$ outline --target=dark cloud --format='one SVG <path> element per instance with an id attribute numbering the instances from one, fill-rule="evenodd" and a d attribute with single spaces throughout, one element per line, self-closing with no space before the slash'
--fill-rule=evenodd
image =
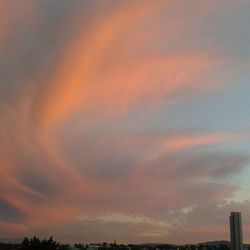
<path id="1" fill-rule="evenodd" d="M 27 169 L 22 173 L 19 176 L 19 180 L 21 183 L 35 192 L 36 192 L 51 198 L 55 197 L 59 192 L 58 182 L 56 178 L 49 173 L 48 172 L 45 176 L 42 172 L 39 171 L 39 167 L 43 168 L 43 166 L 38 166 L 31 168 Z M 32 169 L 32 171 L 30 170 L 28 169 Z"/>
<path id="2" fill-rule="evenodd" d="M 2 198 L 0 198 L 0 222 L 12 222 L 19 223 L 24 221 L 25 217 L 25 215 L 18 209 L 9 202 L 6 200 Z"/>

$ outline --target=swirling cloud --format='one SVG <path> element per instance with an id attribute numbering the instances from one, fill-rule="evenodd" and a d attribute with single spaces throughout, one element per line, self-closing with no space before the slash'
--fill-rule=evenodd
<path id="1" fill-rule="evenodd" d="M 1 99 L 0 148 L 1 179 L 0 190 L 0 231 L 2 235 L 19 236 L 36 234 L 44 236 L 52 234 L 68 242 L 73 241 L 108 240 L 113 237 L 114 229 L 120 228 L 116 239 L 127 241 L 169 240 L 183 242 L 186 234 L 198 234 L 197 239 L 205 240 L 207 235 L 214 236 L 215 232 L 224 237 L 227 233 L 213 220 L 206 228 L 197 221 L 188 221 L 188 215 L 202 219 L 201 214 L 214 207 L 206 216 L 206 223 L 217 211 L 221 216 L 233 207 L 232 202 L 240 188 L 248 189 L 237 182 L 249 163 L 249 157 L 244 149 L 249 137 L 248 131 L 234 125 L 236 120 L 231 120 L 232 127 L 223 123 L 223 128 L 209 125 L 214 123 L 213 114 L 217 111 L 208 108 L 215 101 L 221 104 L 229 102 L 231 96 L 238 100 L 239 96 L 233 92 L 235 85 L 228 81 L 232 75 L 246 73 L 242 68 L 237 71 L 231 63 L 237 55 L 224 52 L 220 44 L 205 35 L 201 28 L 209 32 L 211 17 L 228 21 L 227 12 L 220 18 L 221 4 L 214 2 L 206 9 L 207 3 L 200 3 L 187 9 L 178 0 L 174 3 L 167 1 L 128 1 L 121 2 L 109 1 L 105 4 L 95 1 L 88 2 L 46 1 L 4 1 L 0 3 L 0 49 L 1 53 L 0 80 Z M 208 117 L 212 122 L 201 128 L 185 111 L 186 105 L 191 105 L 194 110 L 203 105 L 209 110 Z M 184 122 L 179 118 L 174 128 L 168 120 L 172 112 L 184 118 Z M 240 13 L 242 5 L 237 3 L 229 8 L 234 13 Z M 243 65 L 247 60 L 237 56 L 237 60 Z M 84 240 L 78 231 L 83 230 L 86 234 Z M 240 207 L 249 206 L 245 203 L 235 203 Z M 240 82 L 241 89 L 246 88 L 245 82 Z M 104 233 L 96 234 L 97 226 Z M 178 232 L 181 239 L 175 238 Z M 214 31 L 214 35 L 222 36 Z"/>

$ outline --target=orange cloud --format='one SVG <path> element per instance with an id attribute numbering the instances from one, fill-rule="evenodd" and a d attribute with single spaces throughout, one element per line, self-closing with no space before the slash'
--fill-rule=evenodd
<path id="1" fill-rule="evenodd" d="M 134 23 L 139 22 L 148 15 L 160 7 L 159 0 L 155 2 L 146 2 L 143 6 L 139 2 L 132 4 L 125 4 L 128 6 L 123 6 L 110 14 L 103 19 L 99 20 L 99 23 L 88 29 L 88 34 L 83 33 L 74 38 L 62 56 L 56 67 L 55 71 L 49 81 L 49 84 L 45 84 L 44 96 L 42 98 L 42 124 L 53 125 L 57 120 L 61 120 L 70 113 L 70 111 L 80 104 L 89 105 L 87 101 L 93 101 L 91 96 L 88 95 L 93 91 L 97 91 L 102 83 L 98 82 L 99 86 L 96 86 L 97 80 L 101 82 L 101 78 L 98 77 L 101 71 L 102 64 L 108 64 L 108 58 L 106 62 L 102 60 L 106 55 L 106 51 L 112 44 L 113 40 L 123 32 L 127 32 L 134 27 Z M 43 100 L 46 95 L 46 102 Z"/>
<path id="2" fill-rule="evenodd" d="M 183 136 L 171 137 L 167 139 L 165 145 L 165 149 L 169 152 L 173 152 L 181 150 L 189 149 L 195 147 L 214 144 L 222 143 L 226 141 L 233 140 L 241 138 L 241 135 L 233 134 L 211 134 L 209 135 L 188 136 Z"/>
<path id="3" fill-rule="evenodd" d="M 80 31 L 75 33 L 62 49 L 59 56 L 55 61 L 48 74 L 36 80 L 24 77 L 21 81 L 25 85 L 12 106 L 5 111 L 0 126 L 5 135 L 0 144 L 0 164 L 5 167 L 0 169 L 0 174 L 5 178 L 1 183 L 0 194 L 9 204 L 26 216 L 22 224 L 0 224 L 0 229 L 24 234 L 26 229 L 74 221 L 82 214 L 98 211 L 131 214 L 141 211 L 146 214 L 169 209 L 174 209 L 189 205 L 193 198 L 179 187 L 178 181 L 184 182 L 184 178 L 174 179 L 169 175 L 174 168 L 183 168 L 186 160 L 194 161 L 194 159 L 182 159 L 168 165 L 168 161 L 159 164 L 160 159 L 168 155 L 197 147 L 225 142 L 239 138 L 229 134 L 181 135 L 161 135 L 156 138 L 127 138 L 127 135 L 116 138 L 107 136 L 104 131 L 91 132 L 84 148 L 79 142 L 79 147 L 85 155 L 79 160 L 64 150 L 64 141 L 57 132 L 76 112 L 78 116 L 79 131 L 69 131 L 74 145 L 79 136 L 84 140 L 87 133 L 84 126 L 89 112 L 95 117 L 87 124 L 96 124 L 96 117 L 103 116 L 99 126 L 109 118 L 106 114 L 121 114 L 132 110 L 138 103 L 147 104 L 147 109 L 157 103 L 166 102 L 176 97 L 182 98 L 186 96 L 209 91 L 222 86 L 216 82 L 206 84 L 207 76 L 221 64 L 220 58 L 211 51 L 189 49 L 182 51 L 164 51 L 158 52 L 150 47 L 160 45 L 158 39 L 169 40 L 163 37 L 159 27 L 151 34 L 152 29 L 148 32 L 148 23 L 153 22 L 162 15 L 173 24 L 175 20 L 169 20 L 164 11 L 170 3 L 164 1 L 127 1 L 94 18 L 87 28 L 82 26 L 81 17 L 72 18 L 72 22 Z M 0 31 L 0 45 L 6 41 L 19 20 L 24 20 L 28 28 L 32 23 L 36 8 L 28 1 L 20 8 L 12 8 L 6 1 L 0 3 Z M 225 170 L 222 159 L 217 159 L 218 163 L 215 167 L 208 165 L 208 171 L 201 169 L 192 179 L 206 176 L 210 179 L 217 174 L 216 169 Z M 216 201 L 230 195 L 234 189 L 212 184 L 216 188 L 212 195 Z M 197 190 L 197 183 L 186 182 L 182 187 L 191 185 L 190 190 Z M 176 39 L 175 30 L 172 26 L 172 31 L 165 35 Z M 91 155 L 84 152 L 89 147 L 88 142 L 93 144 Z M 5 13 L 19 13 L 12 18 Z M 245 159 L 239 161 L 237 166 L 242 167 Z M 192 19 L 189 15 L 184 20 Z M 88 172 L 86 168 L 95 170 Z M 186 28 L 184 23 L 182 30 Z"/>
<path id="4" fill-rule="evenodd" d="M 147 1 L 142 5 L 140 1 L 132 4 L 130 2 L 117 8 L 80 33 L 74 37 L 65 50 L 56 64 L 55 69 L 49 77 L 48 83 L 44 84 L 37 104 L 40 115 L 39 122 L 42 127 L 56 127 L 60 122 L 68 118 L 75 109 L 91 112 L 104 112 L 109 109 L 116 113 L 124 112 L 130 106 L 145 98 L 156 100 L 174 94 L 178 91 L 183 91 L 187 89 L 208 90 L 219 84 L 206 85 L 198 82 L 220 62 L 210 52 L 196 51 L 190 51 L 182 53 L 157 55 L 153 52 L 145 52 L 144 48 L 153 42 L 146 39 L 149 35 L 145 29 L 148 20 L 155 17 L 161 8 L 165 8 L 169 5 L 164 1 Z M 122 38 L 128 36 L 128 44 L 123 43 Z"/>

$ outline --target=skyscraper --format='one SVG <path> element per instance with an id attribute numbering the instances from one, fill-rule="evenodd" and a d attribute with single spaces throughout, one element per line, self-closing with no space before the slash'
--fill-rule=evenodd
<path id="1" fill-rule="evenodd" d="M 241 213 L 239 212 L 231 212 L 230 219 L 230 230 L 231 246 L 231 250 L 243 250 L 243 244 L 242 227 L 242 220 Z"/>

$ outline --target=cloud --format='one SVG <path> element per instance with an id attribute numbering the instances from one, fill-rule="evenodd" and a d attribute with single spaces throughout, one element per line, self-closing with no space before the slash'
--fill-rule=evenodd
<path id="1" fill-rule="evenodd" d="M 0 228 L 1 236 L 4 237 L 14 237 L 22 235 L 26 233 L 27 232 L 27 228 L 26 226 L 22 224 L 8 223 L 4 222 L 0 222 Z"/>
<path id="2" fill-rule="evenodd" d="M 238 129 L 219 131 L 209 128 L 187 128 L 185 124 L 180 124 L 181 130 L 169 127 L 166 121 L 169 109 L 175 111 L 175 105 L 185 105 L 184 100 L 198 105 L 204 97 L 208 98 L 214 93 L 222 93 L 231 86 L 225 81 L 223 68 L 228 66 L 225 56 L 214 47 L 203 45 L 209 42 L 192 38 L 200 35 L 200 28 L 194 23 L 202 23 L 202 14 L 196 8 L 206 9 L 202 3 L 190 12 L 180 4 L 163 1 L 128 1 L 117 3 L 109 0 L 107 6 L 98 2 L 84 3 L 25 1 L 21 4 L 13 0 L 14 7 L 6 2 L 0 3 L 1 20 L 0 48 L 3 53 L 0 69 L 1 81 L 0 136 L 0 162 L 1 166 L 0 203 L 1 216 L 0 231 L 3 235 L 44 234 L 55 234 L 68 241 L 81 239 L 81 230 L 86 234 L 84 240 L 113 240 L 113 235 L 124 241 L 164 240 L 166 236 L 175 242 L 177 231 L 182 237 L 200 232 L 200 240 L 207 234 L 215 236 L 213 232 L 220 232 L 219 236 L 225 236 L 225 232 L 215 221 L 204 228 L 197 220 L 188 221 L 188 216 L 195 216 L 206 223 L 217 211 L 222 216 L 234 207 L 226 203 L 240 187 L 233 181 L 242 174 L 249 162 L 249 157 L 242 152 L 228 150 L 228 146 L 244 142 L 249 136 Z M 159 112 L 163 129 L 159 130 L 156 125 L 148 130 L 142 115 L 153 121 L 155 112 Z M 208 15 L 221 8 L 214 3 Z M 203 221 L 202 213 L 211 209 Z M 217 209 L 217 205 L 223 203 L 223 209 Z M 248 204 L 236 204 L 241 209 Z M 72 229 L 71 237 L 66 237 Z M 99 227 L 100 235 L 95 234 Z"/>
<path id="3" fill-rule="evenodd" d="M 15 33 L 20 31 L 18 29 L 22 26 L 22 32 L 27 33 L 25 32 L 29 32 L 32 27 L 33 23 L 32 22 L 36 16 L 37 12 L 36 11 L 36 6 L 34 1 L 26 0 L 25 1 L 21 3 L 17 1 L 14 0 L 10 2 L 8 1 L 2 1 L 0 6 L 1 12 L 1 24 L 0 31 L 1 29 L 0 38 L 0 43 L 1 47 L 5 47 L 6 48 L 8 47 L 7 42 L 11 41 L 15 35 Z"/>
<path id="4" fill-rule="evenodd" d="M 236 140 L 239 135 L 233 136 L 235 135 L 212 134 L 212 135 L 193 136 L 189 137 L 182 137 L 184 136 L 170 138 L 167 140 L 165 146 L 167 151 L 173 152 L 176 151 L 188 149 L 205 145 L 208 145 L 220 143 L 224 141 L 231 140 L 235 137 Z"/>
<path id="5" fill-rule="evenodd" d="M 77 110 L 85 112 L 111 112 L 118 113 L 126 111 L 131 105 L 146 100 L 153 100 L 168 99 L 180 93 L 209 91 L 220 86 L 218 82 L 214 84 L 199 83 L 211 70 L 215 70 L 223 63 L 214 51 L 190 50 L 179 53 L 172 54 L 164 52 L 160 54 L 150 50 L 144 50 L 152 41 L 147 42 L 148 31 L 142 26 L 156 16 L 160 8 L 167 8 L 168 4 L 161 1 L 152 2 L 148 1 L 143 5 L 139 1 L 133 4 L 129 2 L 113 9 L 87 29 L 74 36 L 67 45 L 55 65 L 48 78 L 46 83 L 42 84 L 35 101 L 35 112 L 39 114 L 37 118 L 41 126 L 48 128 L 57 126 Z M 124 35 L 127 42 L 120 40 Z M 74 25 L 81 25 L 80 22 Z"/>
<path id="6" fill-rule="evenodd" d="M 0 212 L 1 214 L 0 221 L 5 222 L 17 222 L 22 220 L 23 218 L 23 214 L 14 207 L 7 201 L 3 199 L 0 199 Z"/>

